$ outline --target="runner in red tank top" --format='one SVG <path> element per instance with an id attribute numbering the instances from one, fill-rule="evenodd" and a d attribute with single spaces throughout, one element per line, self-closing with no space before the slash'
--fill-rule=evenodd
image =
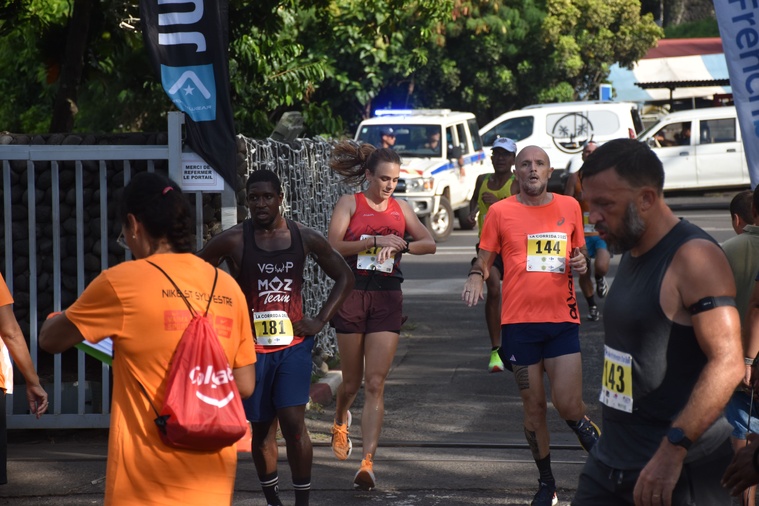
<path id="1" fill-rule="evenodd" d="M 352 451 L 348 434 L 351 418 L 349 410 L 365 378 L 365 400 L 361 423 L 363 446 L 362 464 L 354 479 L 354 487 L 368 491 L 375 486 L 373 464 L 384 414 L 384 383 L 396 350 L 402 322 L 402 306 L 400 258 L 402 253 L 433 254 L 436 248 L 434 240 L 407 203 L 392 197 L 400 175 L 400 157 L 390 148 L 377 149 L 368 144 L 357 146 L 347 141 L 336 145 L 331 162 L 332 169 L 345 177 L 347 182 L 358 183 L 369 182 L 366 191 L 341 197 L 333 212 L 328 235 L 329 241 L 347 260 L 356 278 L 355 288 L 331 323 L 336 329 L 343 376 L 343 381 L 338 390 L 332 443 L 333 451 L 339 460 L 346 460 Z M 408 234 L 412 237 L 411 243 L 404 239 Z"/>

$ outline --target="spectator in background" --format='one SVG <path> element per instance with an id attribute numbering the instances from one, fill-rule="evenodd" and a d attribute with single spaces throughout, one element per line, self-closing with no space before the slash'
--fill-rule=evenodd
<path id="1" fill-rule="evenodd" d="M 435 127 L 428 135 L 427 143 L 424 144 L 424 148 L 427 149 L 432 150 L 435 155 L 440 155 L 441 151 L 441 131 Z"/>
<path id="2" fill-rule="evenodd" d="M 736 286 L 736 304 L 743 324 L 742 337 L 745 367 L 743 382 L 739 384 L 725 409 L 725 416 L 734 428 L 731 437 L 733 448 L 736 452 L 746 445 L 747 433 L 759 431 L 759 419 L 756 415 L 756 408 L 752 408 L 751 380 L 752 364 L 759 351 L 759 332 L 753 340 L 747 318 L 750 301 L 759 269 L 759 227 L 747 223 L 754 223 L 759 209 L 759 191 L 746 190 L 737 194 L 731 201 L 730 210 L 734 229 L 738 235 L 727 240 L 722 246 L 732 270 Z M 751 487 L 742 494 L 742 506 L 755 506 L 756 487 Z M 749 197 L 747 207 L 745 197 Z"/>
<path id="3" fill-rule="evenodd" d="M 754 209 L 752 209 L 752 204 L 755 199 L 755 192 L 749 189 L 747 189 L 736 194 L 731 201 L 729 207 L 732 225 L 736 234 L 743 234 L 745 225 L 753 225 L 755 221 Z"/>
<path id="4" fill-rule="evenodd" d="M 392 127 L 386 126 L 380 127 L 380 143 L 379 148 L 388 148 L 392 149 L 395 144 L 396 140 L 396 136 Z"/>
<path id="5" fill-rule="evenodd" d="M 589 207 L 583 196 L 581 181 L 581 171 L 582 165 L 598 146 L 592 139 L 585 144 L 579 159 L 577 155 L 571 159 L 568 169 L 569 174 L 566 184 L 564 194 L 574 196 L 580 204 L 583 214 L 583 223 L 587 249 L 589 258 L 594 260 L 592 267 L 588 265 L 587 271 L 579 276 L 579 283 L 583 295 L 586 299 L 589 309 L 587 317 L 588 321 L 599 321 L 600 313 L 595 300 L 593 283 L 591 278 L 592 270 L 595 274 L 595 280 L 596 284 L 595 291 L 599 298 L 604 298 L 609 290 L 605 277 L 608 272 L 611 258 L 606 242 L 599 237 L 594 225 L 589 222 Z"/>
<path id="6" fill-rule="evenodd" d="M 48 395 L 42 387 L 38 376 L 36 372 L 24 337 L 13 312 L 13 299 L 4 280 L 0 274 L 0 337 L 2 341 L 0 345 L 0 389 L 5 394 L 13 393 L 13 366 L 10 360 L 11 358 L 25 379 L 26 385 L 26 395 L 30 411 L 38 420 L 48 407 Z M 0 485 L 7 483 L 7 443 L 6 404 L 4 394 L 0 399 Z"/>
<path id="7" fill-rule="evenodd" d="M 681 132 L 675 134 L 675 141 L 677 145 L 691 145 L 691 122 L 683 122 L 681 126 Z"/>

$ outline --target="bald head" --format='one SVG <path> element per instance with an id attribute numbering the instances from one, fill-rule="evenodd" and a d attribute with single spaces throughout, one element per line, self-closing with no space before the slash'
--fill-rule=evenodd
<path id="1" fill-rule="evenodd" d="M 546 194 L 548 181 L 552 170 L 549 158 L 546 152 L 541 148 L 537 146 L 527 146 L 517 153 L 515 167 L 515 171 L 519 184 L 521 194 L 538 199 Z"/>
<path id="2" fill-rule="evenodd" d="M 525 147 L 517 154 L 516 159 L 516 164 L 519 165 L 520 161 L 525 159 L 525 157 L 533 158 L 537 157 L 544 160 L 546 165 L 550 167 L 550 160 L 547 154 L 543 149 L 538 146 L 531 145 Z"/>

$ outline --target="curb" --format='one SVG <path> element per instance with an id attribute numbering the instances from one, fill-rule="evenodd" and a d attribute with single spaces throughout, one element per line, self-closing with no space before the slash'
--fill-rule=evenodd
<path id="1" fill-rule="evenodd" d="M 311 403 L 316 403 L 322 406 L 328 406 L 332 404 L 337 389 L 342 381 L 342 371 L 338 370 L 330 370 L 318 382 L 311 385 L 310 390 L 310 395 Z"/>

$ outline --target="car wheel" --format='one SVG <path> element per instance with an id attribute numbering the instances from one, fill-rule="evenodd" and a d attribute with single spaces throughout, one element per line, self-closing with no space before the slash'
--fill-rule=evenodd
<path id="1" fill-rule="evenodd" d="M 467 206 L 456 211 L 456 216 L 459 222 L 459 226 L 461 230 L 472 230 L 476 225 L 476 220 L 475 223 L 470 222 L 469 217 L 469 207 Z"/>
<path id="2" fill-rule="evenodd" d="M 433 238 L 436 242 L 444 242 L 451 234 L 453 227 L 453 212 L 449 200 L 445 197 L 441 197 L 439 206 L 437 212 L 425 218 L 424 224 L 430 231 Z"/>

